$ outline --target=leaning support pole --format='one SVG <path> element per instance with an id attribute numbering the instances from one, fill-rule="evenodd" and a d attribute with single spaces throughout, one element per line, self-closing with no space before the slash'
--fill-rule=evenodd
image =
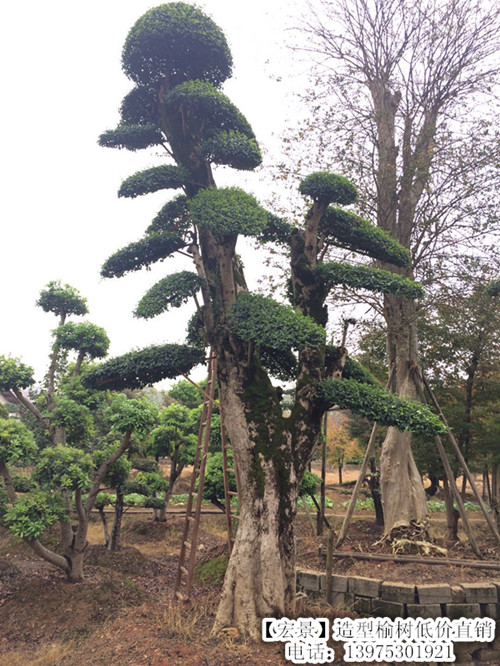
<path id="1" fill-rule="evenodd" d="M 428 392 L 432 402 L 435 408 L 447 429 L 447 435 L 459 463 L 461 464 L 464 474 L 468 480 L 475 496 L 489 526 L 492 533 L 496 539 L 498 545 L 500 545 L 500 535 L 497 528 L 488 512 L 487 508 L 479 492 L 460 449 L 435 396 L 426 378 L 422 372 L 422 380 Z"/>
<path id="2" fill-rule="evenodd" d="M 444 466 L 445 472 L 453 498 L 457 505 L 460 516 L 462 518 L 464 529 L 466 533 L 472 549 L 479 559 L 482 559 L 482 555 L 480 551 L 472 531 L 471 525 L 467 515 L 462 496 L 459 490 L 458 490 L 449 459 L 440 437 L 436 435 L 435 440 L 437 448 Z"/>
<path id="3" fill-rule="evenodd" d="M 448 456 L 440 437 L 436 434 L 435 441 L 445 472 L 453 498 L 454 499 L 463 522 L 464 528 L 473 551 L 480 560 L 482 556 L 472 531 L 471 525 L 467 515 L 462 496 L 458 489 Z M 426 401 L 424 392 L 418 376 L 414 376 L 414 382 L 420 399 L 425 405 Z"/>
<path id="4" fill-rule="evenodd" d="M 354 512 L 357 499 L 359 495 L 368 467 L 370 459 L 373 455 L 376 437 L 378 430 L 378 424 L 374 423 L 367 446 L 365 454 L 353 492 L 344 520 L 339 533 L 335 548 L 339 548 L 345 539 L 346 534 Z M 394 368 L 391 368 L 387 382 L 386 389 L 390 388 L 393 380 L 394 372 Z"/>
<path id="5" fill-rule="evenodd" d="M 315 507 L 317 508 L 317 533 L 319 537 L 323 534 L 323 522 L 327 522 L 325 517 L 326 495 L 326 451 L 327 443 L 328 421 L 328 412 L 326 412 L 324 416 L 324 426 L 323 424 L 324 440 L 321 449 L 321 474 L 320 497 L 320 505 Z M 312 495 L 313 499 L 315 500 L 314 496 Z"/>
<path id="6" fill-rule="evenodd" d="M 327 603 L 331 603 L 332 583 L 333 557 L 334 536 L 334 532 L 331 528 L 328 532 L 327 543 L 327 549 L 326 572 L 326 597 Z"/>
<path id="7" fill-rule="evenodd" d="M 374 423 L 368 443 L 365 454 L 359 473 L 346 514 L 343 521 L 335 547 L 338 549 L 345 539 L 346 534 L 354 512 L 357 499 L 359 495 L 368 467 L 370 459 L 373 455 L 378 428 L 378 424 Z"/>
<path id="8" fill-rule="evenodd" d="M 500 564 L 496 562 L 488 561 L 479 562 L 474 560 L 451 558 L 441 558 L 418 556 L 392 555 L 386 554 L 374 554 L 344 551 L 333 551 L 331 557 L 337 559 L 346 559 L 387 562 L 424 564 L 425 566 L 432 565 L 454 566 L 485 570 L 498 571 L 500 568 Z"/>

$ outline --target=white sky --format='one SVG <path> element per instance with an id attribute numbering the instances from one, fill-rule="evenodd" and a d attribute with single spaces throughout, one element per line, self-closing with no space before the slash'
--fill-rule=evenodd
<path id="1" fill-rule="evenodd" d="M 106 149 L 97 146 L 98 134 L 117 125 L 119 104 L 131 85 L 120 69 L 121 48 L 129 29 L 143 13 L 156 4 L 150 0 L 88 0 L 84 3 L 55 0 L 29 0 L 23 3 L 1 3 L 0 18 L 3 29 L 0 47 L 3 99 L 0 109 L 2 133 L 1 156 L 1 231 L 0 235 L 1 295 L 0 354 L 13 354 L 35 368 L 37 379 L 41 380 L 46 369 L 51 330 L 56 324 L 55 318 L 34 306 L 40 290 L 50 281 L 59 279 L 79 289 L 90 305 L 89 320 L 105 328 L 111 340 L 111 356 L 152 344 L 183 341 L 185 325 L 190 313 L 173 310 L 151 321 L 134 319 L 131 312 L 146 290 L 169 272 L 191 267 L 176 258 L 153 266 L 152 270 L 102 281 L 99 267 L 114 251 L 141 237 L 148 224 L 171 194 L 166 191 L 133 199 L 118 199 L 117 192 L 122 180 L 138 170 L 160 163 L 151 153 Z M 290 95 L 291 52 L 285 46 L 288 36 L 284 28 L 292 6 L 285 0 L 255 0 L 250 3 L 227 0 L 206 0 L 199 3 L 224 31 L 234 55 L 234 76 L 223 89 L 246 116 L 264 149 L 273 145 L 293 107 Z M 232 170 L 224 170 L 216 179 L 221 184 L 237 184 L 257 194 L 262 186 L 255 175 L 242 176 Z M 246 259 L 247 273 L 258 276 L 262 270 L 252 256 Z M 280 83 L 271 79 L 270 75 L 283 78 Z"/>

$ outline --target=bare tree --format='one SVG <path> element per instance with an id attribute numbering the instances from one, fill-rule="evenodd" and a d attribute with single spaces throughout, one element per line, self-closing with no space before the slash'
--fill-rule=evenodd
<path id="1" fill-rule="evenodd" d="M 411 251 L 414 262 L 411 268 L 383 267 L 413 278 L 416 266 L 431 271 L 436 254 L 465 236 L 470 237 L 470 213 L 476 214 L 474 236 L 483 235 L 494 214 L 488 197 L 495 175 L 491 173 L 492 155 L 498 148 L 495 134 L 484 119 L 471 126 L 467 121 L 473 107 L 483 102 L 494 86 L 499 67 L 494 58 L 498 54 L 499 8 L 481 5 L 473 0 L 426 1 L 418 5 L 406 0 L 320 0 L 310 4 L 302 34 L 308 39 L 303 49 L 320 56 L 319 64 L 326 69 L 333 88 L 316 105 L 319 109 L 333 94 L 337 107 L 329 112 L 336 135 L 326 135 L 326 140 L 342 139 L 343 160 L 349 159 L 365 182 L 364 208 L 375 215 L 378 225 Z M 383 446 L 381 461 L 381 484 L 387 535 L 396 527 L 425 522 L 426 510 L 424 490 L 411 452 L 411 435 L 390 428 Z M 394 391 L 401 396 L 417 399 L 414 370 L 418 365 L 416 316 L 418 304 L 413 300 L 386 293 L 382 307 L 388 330 L 388 361 L 394 372 Z"/>

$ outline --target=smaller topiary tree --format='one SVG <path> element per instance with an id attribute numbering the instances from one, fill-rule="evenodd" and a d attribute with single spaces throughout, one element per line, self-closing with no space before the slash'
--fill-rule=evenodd
<path id="1" fill-rule="evenodd" d="M 141 494 L 145 495 L 144 507 L 153 509 L 153 516 L 155 521 L 165 521 L 166 501 L 164 498 L 156 496 L 159 493 L 165 493 L 168 488 L 168 481 L 158 472 L 145 472 L 139 471 L 134 480 L 135 484 L 142 488 Z"/>
<path id="2" fill-rule="evenodd" d="M 223 456 L 222 452 L 215 452 L 208 457 L 203 488 L 203 499 L 210 501 L 225 513 L 225 506 L 223 503 L 225 497 L 223 467 Z M 237 491 L 235 475 L 232 473 L 228 473 L 229 489 L 232 493 Z M 233 462 L 232 454 L 229 450 L 227 453 L 228 462 L 228 466 L 232 468 Z"/>
<path id="3" fill-rule="evenodd" d="M 110 493 L 99 492 L 95 500 L 94 506 L 97 510 L 101 519 L 103 527 L 104 534 L 105 546 L 108 547 L 110 537 L 107 519 L 105 511 L 105 508 L 113 505 L 114 496 Z"/>
<path id="4" fill-rule="evenodd" d="M 121 434 L 121 440 L 109 449 L 95 464 L 90 454 L 71 447 L 59 445 L 46 448 L 39 455 L 32 435 L 23 424 L 13 420 L 0 420 L 0 473 L 4 481 L 11 505 L 5 513 L 4 522 L 15 535 L 23 540 L 42 558 L 64 571 L 68 580 L 74 583 L 83 580 L 84 554 L 88 546 L 87 539 L 89 517 L 103 482 L 114 465 L 130 446 L 134 433 L 142 434 L 150 430 L 155 423 L 156 409 L 147 399 L 129 399 L 121 395 L 115 398 L 108 409 L 109 422 L 114 436 Z M 69 520 L 66 500 L 68 492 L 73 497 L 77 516 L 77 523 L 72 542 L 62 556 L 41 544 L 40 538 L 56 522 Z M 32 479 L 37 482 L 37 489 L 18 497 L 13 485 L 9 466 L 20 459 L 28 461 L 36 455 L 38 459 Z M 84 491 L 89 491 L 85 498 Z"/>
<path id="5" fill-rule="evenodd" d="M 191 410 L 179 404 L 175 403 L 161 410 L 159 416 L 159 426 L 152 431 L 150 441 L 150 451 L 155 458 L 168 457 L 170 461 L 170 469 L 167 487 L 164 492 L 165 507 L 159 511 L 157 519 L 161 521 L 166 520 L 166 509 L 174 490 L 175 485 L 185 466 L 193 463 L 196 450 L 197 438 L 194 432 L 196 421 L 196 410 Z"/>
<path id="6" fill-rule="evenodd" d="M 203 395 L 196 386 L 195 386 L 190 382 L 186 380 L 182 380 L 175 383 L 168 391 L 168 397 L 174 400 L 178 403 L 190 409 L 194 409 L 200 406 L 203 401 Z M 206 385 L 206 380 L 198 382 L 198 386 L 204 390 Z"/>
<path id="7" fill-rule="evenodd" d="M 120 540 L 122 519 L 124 508 L 124 498 L 126 491 L 125 486 L 131 472 L 132 464 L 125 456 L 122 456 L 112 464 L 103 480 L 103 484 L 108 488 L 114 489 L 116 494 L 113 499 L 114 509 L 114 518 L 111 533 L 106 540 L 107 549 L 113 552 L 117 551 L 120 546 Z M 101 451 L 96 451 L 94 455 L 94 463 L 97 468 L 101 465 L 103 461 L 113 453 L 116 448 L 117 444 L 111 444 Z"/>

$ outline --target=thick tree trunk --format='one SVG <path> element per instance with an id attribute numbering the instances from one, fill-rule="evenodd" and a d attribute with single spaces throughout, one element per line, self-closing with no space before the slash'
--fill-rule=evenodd
<path id="1" fill-rule="evenodd" d="M 380 462 L 381 482 L 381 489 L 385 526 L 384 532 L 388 536 L 395 527 L 408 527 L 413 522 L 423 525 L 427 516 L 427 508 L 424 490 L 421 477 L 414 461 L 411 449 L 411 433 L 403 433 L 391 427 L 383 445 Z"/>
<path id="2" fill-rule="evenodd" d="M 219 393 L 224 406 L 225 420 L 240 478 L 241 508 L 238 529 L 223 587 L 222 595 L 213 630 L 215 634 L 225 627 L 235 626 L 244 634 L 255 640 L 261 637 L 261 622 L 264 617 L 279 617 L 293 613 L 295 597 L 295 551 L 294 526 L 299 480 L 294 472 L 290 437 L 281 429 L 283 420 L 278 400 L 270 395 L 273 390 L 270 384 L 255 384 L 262 392 L 260 398 L 256 395 L 250 396 L 234 365 L 229 364 L 219 375 Z"/>
<path id="3" fill-rule="evenodd" d="M 76 551 L 72 553 L 70 567 L 71 567 L 67 573 L 67 579 L 69 582 L 76 583 L 84 581 L 84 561 L 85 551 L 77 552 Z"/>
<path id="4" fill-rule="evenodd" d="M 71 524 L 69 520 L 60 520 L 60 532 L 61 548 L 65 553 L 71 546 L 73 541 L 74 535 L 73 530 Z M 68 515 L 69 517 L 69 510 Z"/>
<path id="5" fill-rule="evenodd" d="M 421 476 L 416 466 L 411 448 L 411 433 L 390 428 L 382 445 L 380 464 L 380 478 L 381 494 L 384 513 L 384 533 L 388 536 L 395 527 L 409 527 L 411 523 L 423 524 L 428 516 L 425 492 Z M 400 397 L 417 399 L 417 393 L 414 381 L 419 381 L 413 371 L 417 367 L 418 357 L 417 352 L 416 309 L 413 301 L 390 295 L 385 296 L 385 314 L 388 327 L 388 359 L 394 369 L 395 391 Z"/>
<path id="6" fill-rule="evenodd" d="M 223 627 L 232 626 L 243 627 L 252 639 L 257 640 L 261 637 L 261 622 L 263 617 L 281 617 L 293 613 L 295 594 L 295 563 L 293 515 L 281 516 L 281 501 L 296 503 L 296 490 L 286 498 L 281 498 L 273 480 L 275 472 L 270 465 L 266 473 L 269 477 L 264 496 L 244 505 L 240 514 L 240 521 L 223 588 L 222 596 L 213 630 L 216 635 Z"/>

